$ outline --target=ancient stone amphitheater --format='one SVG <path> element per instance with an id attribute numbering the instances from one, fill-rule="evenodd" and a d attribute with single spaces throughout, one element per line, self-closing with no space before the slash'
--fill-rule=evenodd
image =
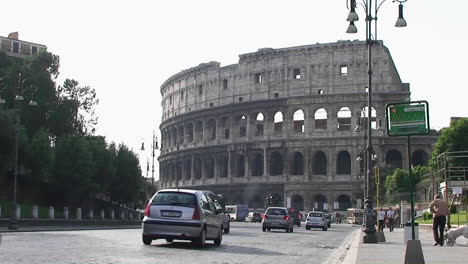
<path id="1" fill-rule="evenodd" d="M 335 43 L 309 45 L 278 49 L 262 48 L 256 52 L 239 55 L 239 63 L 222 67 L 218 62 L 203 63 L 172 76 L 161 85 L 163 115 L 160 127 L 162 138 L 161 143 L 159 188 L 182 187 L 212 190 L 225 196 L 228 204 L 247 204 L 252 208 L 265 208 L 265 197 L 273 196 L 279 204 L 306 211 L 315 208 L 321 210 L 343 210 L 360 205 L 364 195 L 363 165 L 359 158 L 365 144 L 366 127 L 357 124 L 367 124 L 367 47 L 363 41 L 339 41 Z M 402 82 L 389 51 L 381 42 L 372 48 L 373 86 L 372 133 L 375 155 L 373 165 L 382 167 L 382 173 L 391 168 L 401 167 L 407 168 L 406 138 L 387 137 L 385 127 L 385 105 L 390 102 L 410 100 L 409 84 Z M 427 164 L 436 136 L 412 137 L 412 164 Z"/>

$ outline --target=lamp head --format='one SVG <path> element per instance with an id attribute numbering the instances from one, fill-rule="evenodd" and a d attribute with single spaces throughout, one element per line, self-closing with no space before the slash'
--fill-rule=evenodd
<path id="1" fill-rule="evenodd" d="M 357 27 L 355 26 L 353 21 L 351 21 L 347 29 L 346 33 L 350 33 L 352 34 L 357 33 Z"/>
<path id="2" fill-rule="evenodd" d="M 407 25 L 406 21 L 403 16 L 403 6 L 401 2 L 399 5 L 399 15 L 397 20 L 395 24 L 395 27 L 406 27 Z"/>
<path id="3" fill-rule="evenodd" d="M 19 102 L 24 101 L 24 97 L 22 95 L 18 95 L 15 97 L 15 101 L 21 101 Z"/>
<path id="4" fill-rule="evenodd" d="M 35 100 L 31 100 L 29 103 L 30 106 L 37 106 L 37 102 Z"/>
<path id="5" fill-rule="evenodd" d="M 6 103 L 5 99 L 0 98 L 0 104 L 5 104 Z"/>

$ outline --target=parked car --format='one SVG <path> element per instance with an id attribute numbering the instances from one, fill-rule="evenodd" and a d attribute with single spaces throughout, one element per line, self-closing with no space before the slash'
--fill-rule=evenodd
<path id="1" fill-rule="evenodd" d="M 262 231 L 264 232 L 268 230 L 269 231 L 272 229 L 285 229 L 286 232 L 293 232 L 293 222 L 292 218 L 289 214 L 287 208 L 283 207 L 269 207 L 265 212 L 262 223 Z"/>
<path id="2" fill-rule="evenodd" d="M 214 192 L 207 190 L 203 190 L 204 194 L 208 196 L 211 200 L 215 202 L 215 206 L 217 204 L 219 204 L 221 208 L 223 213 L 222 217 L 223 221 L 223 229 L 224 233 L 229 233 L 230 231 L 230 224 L 231 220 L 230 215 L 226 210 L 225 205 L 225 200 L 223 196 L 219 194 L 215 194 Z"/>
<path id="3" fill-rule="evenodd" d="M 293 220 L 293 224 L 298 226 L 299 228 L 301 225 L 301 220 L 302 216 L 300 212 L 294 209 L 288 209 L 288 211 Z"/>
<path id="4" fill-rule="evenodd" d="M 145 210 L 145 215 L 142 222 L 142 240 L 145 245 L 150 245 L 152 240 L 161 239 L 166 239 L 169 243 L 175 239 L 186 240 L 191 240 L 193 244 L 203 247 L 206 240 L 213 240 L 215 245 L 220 245 L 222 240 L 223 228 L 223 215 L 220 204 L 216 205 L 203 191 L 179 189 L 165 189 L 157 192 L 150 200 Z"/>
<path id="5" fill-rule="evenodd" d="M 331 218 L 332 218 L 330 214 L 326 214 L 325 212 L 324 216 L 325 214 L 325 218 L 327 222 L 327 228 L 330 228 L 331 226 Z"/>
<path id="6" fill-rule="evenodd" d="M 317 211 L 312 211 L 308 213 L 306 221 L 306 230 L 310 230 L 312 228 L 322 228 L 323 231 L 327 231 L 327 221 L 323 212 Z"/>
<path id="7" fill-rule="evenodd" d="M 255 222 L 261 223 L 262 221 L 262 216 L 260 212 L 248 212 L 250 213 L 246 216 L 245 221 L 246 222 L 257 223 Z"/>

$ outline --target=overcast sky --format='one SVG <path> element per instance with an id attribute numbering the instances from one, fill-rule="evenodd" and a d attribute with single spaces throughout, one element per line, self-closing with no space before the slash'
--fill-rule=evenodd
<path id="1" fill-rule="evenodd" d="M 0 35 L 6 36 L 11 32 L 17 31 L 21 40 L 47 45 L 49 51 L 60 56 L 60 73 L 58 85 L 66 78 L 75 78 L 82 85 L 88 85 L 95 89 L 100 100 L 97 112 L 99 119 L 97 134 L 106 136 L 108 142 L 124 143 L 141 155 L 145 164 L 151 153 L 139 151 L 143 139 L 148 150 L 153 129 L 157 130 L 161 120 L 161 104 L 160 85 L 171 75 L 204 62 L 217 61 L 223 66 L 238 62 L 238 54 L 254 52 L 263 47 L 279 48 L 365 38 L 364 12 L 361 6 L 357 11 L 360 17 L 357 34 L 346 34 L 348 12 L 345 0 L 293 0 L 289 1 L 269 0 L 173 0 L 167 1 L 145 0 L 78 0 L 36 0 L 3 1 L 0 19 Z M 407 28 L 394 28 L 399 4 L 386 0 L 379 12 L 378 37 L 389 49 L 403 82 L 411 83 L 412 100 L 427 100 L 430 105 L 431 127 L 437 129 L 448 126 L 451 116 L 468 116 L 468 95 L 466 81 L 468 74 L 468 22 L 466 18 L 468 0 L 408 0 L 405 4 L 405 18 L 408 24 Z"/>

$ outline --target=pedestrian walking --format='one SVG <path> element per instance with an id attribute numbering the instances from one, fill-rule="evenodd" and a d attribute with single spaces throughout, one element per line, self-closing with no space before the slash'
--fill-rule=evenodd
<path id="1" fill-rule="evenodd" d="M 434 195 L 434 200 L 430 203 L 429 208 L 432 213 L 433 211 L 433 233 L 435 244 L 434 242 L 433 247 L 438 245 L 443 246 L 444 236 L 444 231 L 447 217 L 449 214 L 449 210 L 447 201 L 441 199 L 440 194 Z"/>
<path id="2" fill-rule="evenodd" d="M 382 209 L 384 208 L 380 208 L 379 212 L 378 213 L 378 231 L 380 232 L 384 230 L 385 224 L 385 220 L 386 214 L 385 210 Z"/>
<path id="3" fill-rule="evenodd" d="M 386 215 L 388 219 L 389 226 L 390 232 L 392 232 L 394 228 L 395 212 L 390 206 L 388 212 L 387 210 L 387 215 Z"/>
<path id="4" fill-rule="evenodd" d="M 339 212 L 336 212 L 336 221 L 337 223 L 341 223 L 341 216 Z"/>

